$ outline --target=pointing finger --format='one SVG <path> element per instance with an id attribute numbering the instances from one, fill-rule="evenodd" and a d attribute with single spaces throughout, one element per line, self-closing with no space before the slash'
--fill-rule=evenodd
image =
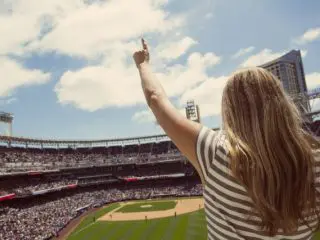
<path id="1" fill-rule="evenodd" d="M 147 45 L 143 37 L 141 40 L 142 42 L 143 50 L 146 50 L 147 52 L 148 48 Z"/>

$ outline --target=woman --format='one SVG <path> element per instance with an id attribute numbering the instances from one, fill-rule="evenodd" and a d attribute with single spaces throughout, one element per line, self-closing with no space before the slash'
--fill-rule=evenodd
<path id="1" fill-rule="evenodd" d="M 142 40 L 143 50 L 134 53 L 134 59 L 139 71 L 145 96 L 148 104 L 161 126 L 183 154 L 189 159 L 198 172 L 204 186 L 204 195 L 209 239 L 310 239 L 318 228 L 319 222 L 319 211 L 320 169 L 320 160 L 315 157 L 320 145 L 318 141 L 302 129 L 302 121 L 298 111 L 293 103 L 286 95 L 279 81 L 269 72 L 260 68 L 254 68 L 236 72 L 227 82 L 223 93 L 222 108 L 223 127 L 221 131 L 217 132 L 185 118 L 173 107 L 159 82 L 152 73 L 149 67 L 149 53 L 146 43 Z"/>

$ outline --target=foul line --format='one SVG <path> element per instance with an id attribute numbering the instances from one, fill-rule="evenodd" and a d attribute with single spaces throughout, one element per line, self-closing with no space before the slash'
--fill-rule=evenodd
<path id="1" fill-rule="evenodd" d="M 84 227 L 78 231 L 73 234 L 69 235 L 72 236 L 74 235 L 74 236 L 81 232 L 87 228 L 91 226 L 97 222 L 92 222 L 94 223 L 91 223 L 88 225 Z"/>

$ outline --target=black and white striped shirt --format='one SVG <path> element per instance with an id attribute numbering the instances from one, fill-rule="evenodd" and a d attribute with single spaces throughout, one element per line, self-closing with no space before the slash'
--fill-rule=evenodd
<path id="1" fill-rule="evenodd" d="M 252 201 L 244 187 L 240 185 L 232 175 L 230 168 L 230 164 L 226 144 L 226 138 L 222 131 L 216 132 L 206 127 L 202 127 L 197 140 L 197 156 L 204 178 L 204 198 L 209 240 L 223 240 L 264 239 L 292 239 L 299 240 L 312 238 L 313 232 L 308 226 L 304 225 L 299 226 L 298 231 L 290 235 L 282 235 L 280 230 L 277 236 L 272 237 L 268 237 L 266 233 L 262 231 L 259 225 L 261 218 L 252 211 Z M 313 228 L 318 224 L 316 220 L 309 225 Z"/>

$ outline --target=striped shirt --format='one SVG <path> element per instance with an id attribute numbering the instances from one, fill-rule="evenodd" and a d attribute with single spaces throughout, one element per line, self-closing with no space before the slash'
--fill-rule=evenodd
<path id="1" fill-rule="evenodd" d="M 196 150 L 198 159 L 204 179 L 204 196 L 205 208 L 209 240 L 223 240 L 266 239 L 292 239 L 299 240 L 312 238 L 314 230 L 305 225 L 301 224 L 296 232 L 290 235 L 282 235 L 280 229 L 277 236 L 271 237 L 259 227 L 261 219 L 257 214 L 252 211 L 252 200 L 243 186 L 238 183 L 231 173 L 227 147 L 226 146 L 226 138 L 222 131 L 214 131 L 206 127 L 202 127 L 198 137 Z M 312 228 L 317 227 L 317 219 L 309 224 Z"/>

